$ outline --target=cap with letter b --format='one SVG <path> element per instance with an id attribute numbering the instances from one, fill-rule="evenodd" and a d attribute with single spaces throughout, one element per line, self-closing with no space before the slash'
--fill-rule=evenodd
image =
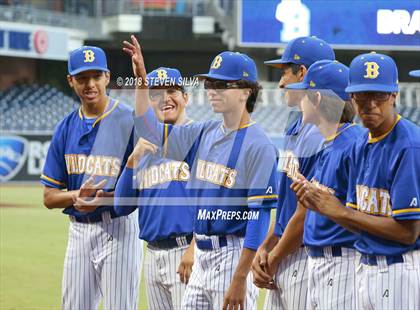
<path id="1" fill-rule="evenodd" d="M 160 87 L 172 87 L 177 86 L 183 88 L 183 84 L 182 83 L 183 79 L 179 70 L 175 68 L 160 67 L 147 74 L 147 80 L 149 88 Z"/>
<path id="2" fill-rule="evenodd" d="M 349 93 L 362 92 L 399 92 L 398 79 L 398 72 L 397 67 L 393 59 L 386 55 L 372 52 L 367 54 L 362 54 L 353 59 L 350 65 L 349 84 L 345 91 Z"/>
<path id="3" fill-rule="evenodd" d="M 72 51 L 70 54 L 68 62 L 68 71 L 69 75 L 75 75 L 81 72 L 91 70 L 97 70 L 102 71 L 109 72 L 107 61 L 105 53 L 101 48 L 93 46 L 84 46 Z"/>
<path id="4" fill-rule="evenodd" d="M 244 80 L 255 83 L 258 79 L 257 70 L 254 60 L 245 54 L 240 53 L 236 52 L 225 51 L 216 56 L 213 61 L 210 67 L 209 73 L 205 74 L 201 74 L 195 75 L 199 78 L 205 78 L 229 81 Z"/>
<path id="5" fill-rule="evenodd" d="M 283 64 L 291 63 L 295 64 L 304 65 L 307 69 L 315 62 L 321 60 L 335 60 L 335 54 L 333 49 L 328 43 L 321 39 L 314 37 L 299 37 L 290 41 L 287 45 L 281 58 L 275 60 L 265 61 L 264 64 L 275 67 L 279 67 Z"/>

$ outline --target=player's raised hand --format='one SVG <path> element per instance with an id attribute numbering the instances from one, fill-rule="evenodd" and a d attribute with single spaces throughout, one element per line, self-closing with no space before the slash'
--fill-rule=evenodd
<path id="1" fill-rule="evenodd" d="M 133 151 L 130 155 L 127 162 L 127 167 L 133 169 L 137 167 L 138 162 L 145 154 L 150 153 L 154 154 L 158 151 L 158 147 L 154 144 L 143 138 L 139 138 L 139 139 L 136 144 Z"/>
<path id="2" fill-rule="evenodd" d="M 180 264 L 178 268 L 177 273 L 180 277 L 180 281 L 185 284 L 188 284 L 190 276 L 192 272 L 192 268 L 194 261 L 194 242 L 191 242 L 191 243 L 185 252 L 182 256 Z"/>
<path id="3" fill-rule="evenodd" d="M 137 39 L 134 35 L 130 35 L 131 42 L 125 41 L 123 41 L 123 46 L 124 44 L 123 51 L 126 53 L 131 57 L 133 70 L 133 74 L 137 77 L 142 79 L 142 81 L 146 81 L 147 74 L 142 53 L 141 47 Z M 142 88 L 146 88 L 146 84 L 145 83 L 141 83 L 144 87 Z"/>

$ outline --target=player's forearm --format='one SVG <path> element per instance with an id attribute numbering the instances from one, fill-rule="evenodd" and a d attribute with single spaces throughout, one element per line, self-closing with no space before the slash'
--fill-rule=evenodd
<path id="1" fill-rule="evenodd" d="M 271 224 L 269 230 L 265 239 L 261 245 L 262 246 L 269 252 L 273 249 L 279 240 L 278 236 L 276 236 L 274 232 L 276 223 L 275 220 L 271 222 Z"/>
<path id="2" fill-rule="evenodd" d="M 245 281 L 247 276 L 250 271 L 251 265 L 256 253 L 257 252 L 247 248 L 243 248 L 240 258 L 233 277 L 233 281 Z"/>
<path id="3" fill-rule="evenodd" d="M 64 191 L 59 189 L 47 187 L 44 188 L 43 202 L 45 206 L 49 209 L 53 209 L 58 208 L 62 209 L 65 208 L 72 206 L 74 202 L 73 200 L 73 196 L 78 196 L 78 192 L 77 190 L 71 191 Z"/>
<path id="4" fill-rule="evenodd" d="M 136 101 L 135 108 L 136 116 L 143 116 L 146 112 L 150 105 L 149 100 L 149 90 L 145 84 L 141 82 L 141 85 L 137 86 L 135 92 L 135 103 Z"/>
<path id="5" fill-rule="evenodd" d="M 299 249 L 302 244 L 303 240 L 304 224 L 306 214 L 306 210 L 303 206 L 298 205 L 295 212 L 289 221 L 286 227 L 282 236 L 273 249 L 272 254 L 276 259 L 279 262 L 289 255 L 293 253 Z"/>
<path id="6" fill-rule="evenodd" d="M 338 214 L 330 218 L 344 227 L 358 227 L 360 231 L 364 231 L 369 233 L 378 237 L 408 245 L 415 243 L 420 234 L 420 221 L 411 220 L 398 221 L 390 217 L 383 217 L 366 214 L 359 211 L 341 206 L 340 212 L 336 212 Z"/>

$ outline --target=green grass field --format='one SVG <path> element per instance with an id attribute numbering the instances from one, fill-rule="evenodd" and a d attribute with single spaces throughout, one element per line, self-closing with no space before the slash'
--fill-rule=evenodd
<path id="1" fill-rule="evenodd" d="M 40 186 L 12 186 L 6 185 L 0 187 L 0 310 L 17 309 L 59 309 L 61 296 L 61 281 L 64 256 L 67 243 L 67 236 L 69 223 L 68 218 L 58 210 L 49 210 L 42 206 L 42 191 Z M 147 309 L 144 280 L 142 279 L 140 291 L 140 298 L 139 309 Z M 262 309 L 265 292 L 261 292 L 257 308 Z"/>

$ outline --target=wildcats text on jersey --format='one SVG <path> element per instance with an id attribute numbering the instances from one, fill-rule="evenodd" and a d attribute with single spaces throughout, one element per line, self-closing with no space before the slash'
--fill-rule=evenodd
<path id="1" fill-rule="evenodd" d="M 357 209 L 362 212 L 370 214 L 385 216 L 390 217 L 392 213 L 389 190 L 383 189 L 370 188 L 362 185 L 356 185 L 357 205 Z"/>
<path id="2" fill-rule="evenodd" d="M 190 168 L 188 164 L 184 162 L 180 161 L 169 161 L 161 164 L 152 166 L 146 169 L 142 169 L 138 172 L 137 176 L 137 180 L 140 180 L 139 186 L 139 190 L 150 188 L 157 185 L 162 184 L 173 181 L 188 181 L 190 177 Z"/>
<path id="3" fill-rule="evenodd" d="M 231 188 L 235 185 L 236 181 L 237 171 L 223 165 L 215 163 L 202 160 L 198 160 L 197 169 L 196 175 L 197 179 L 226 187 L 227 188 Z"/>
<path id="4" fill-rule="evenodd" d="M 65 157 L 67 172 L 69 175 L 76 174 L 86 174 L 98 176 L 118 177 L 121 167 L 121 161 L 118 157 L 96 155 L 74 154 L 65 154 Z"/>

